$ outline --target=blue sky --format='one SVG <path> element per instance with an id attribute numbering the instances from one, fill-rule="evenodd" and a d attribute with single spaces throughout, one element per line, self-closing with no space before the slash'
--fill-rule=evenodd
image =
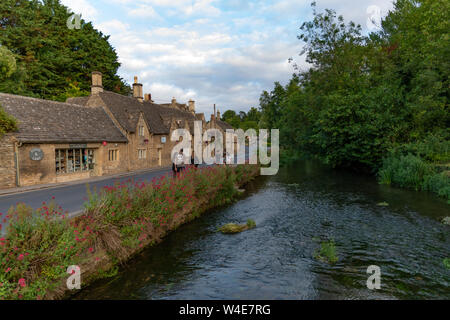
<path id="1" fill-rule="evenodd" d="M 311 19 L 312 13 L 309 0 L 253 0 L 249 1 L 229 0 L 225 1 L 219 0 L 60 0 L 74 12 L 82 14 L 83 19 L 93 22 L 95 28 L 110 36 L 110 42 L 116 49 L 122 65 L 118 73 L 131 84 L 135 74 L 144 86 L 144 93 L 151 93 L 157 103 L 169 102 L 174 96 L 179 102 L 186 102 L 190 99 L 195 99 L 198 112 L 204 112 L 209 116 L 215 103 L 222 112 L 226 110 L 246 111 L 259 105 L 259 96 L 263 90 L 271 90 L 275 81 L 286 83 L 294 71 L 288 60 L 292 56 L 301 67 L 308 68 L 303 58 L 298 56 L 303 44 L 296 38 L 300 24 Z M 318 9 L 332 8 L 349 20 L 359 23 L 366 29 L 367 10 L 370 5 L 377 5 L 384 15 L 392 6 L 391 0 L 317 0 Z"/>

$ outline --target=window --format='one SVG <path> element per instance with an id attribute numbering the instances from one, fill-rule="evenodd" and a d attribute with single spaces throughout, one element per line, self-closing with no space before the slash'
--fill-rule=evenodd
<path id="1" fill-rule="evenodd" d="M 55 161 L 56 173 L 59 174 L 78 172 L 93 170 L 95 165 L 94 154 L 94 150 L 82 148 L 83 149 L 55 149 Z"/>
<path id="2" fill-rule="evenodd" d="M 144 126 L 139 126 L 139 136 L 143 137 L 144 135 L 145 137 L 145 131 Z"/>
<path id="3" fill-rule="evenodd" d="M 118 161 L 118 157 L 119 151 L 117 150 L 109 150 L 109 154 L 108 159 L 110 161 Z"/>
<path id="4" fill-rule="evenodd" d="M 146 150 L 144 149 L 139 149 L 138 152 L 138 158 L 141 159 L 146 159 Z"/>

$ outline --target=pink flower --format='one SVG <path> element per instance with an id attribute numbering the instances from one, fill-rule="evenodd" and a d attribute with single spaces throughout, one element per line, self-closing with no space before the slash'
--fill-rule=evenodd
<path id="1" fill-rule="evenodd" d="M 23 260 L 24 256 L 25 255 L 21 254 L 18 256 L 18 259 L 19 261 Z"/>
<path id="2" fill-rule="evenodd" d="M 92 253 L 93 252 L 93 248 L 92 247 L 88 249 L 90 253 L 91 252 Z"/>
<path id="3" fill-rule="evenodd" d="M 5 273 L 9 272 L 11 269 L 12 268 L 7 268 L 5 271 Z"/>
<path id="4" fill-rule="evenodd" d="M 26 287 L 26 283 L 24 278 L 20 278 L 22 279 L 19 279 L 18 283 L 22 288 L 25 287 Z"/>

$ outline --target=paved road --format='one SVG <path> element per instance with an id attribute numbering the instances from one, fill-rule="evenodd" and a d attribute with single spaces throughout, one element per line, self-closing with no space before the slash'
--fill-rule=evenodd
<path id="1" fill-rule="evenodd" d="M 49 203 L 54 196 L 57 204 L 70 213 L 78 212 L 83 209 L 83 205 L 87 197 L 87 192 L 86 181 L 84 183 L 53 187 L 48 189 L 35 190 L 22 193 L 0 196 L 0 213 L 6 213 L 12 205 L 13 207 L 18 203 L 23 203 L 36 209 L 42 206 L 43 201 Z M 170 173 L 171 169 L 164 169 L 160 170 L 134 174 L 117 178 L 111 178 L 99 181 L 88 182 L 91 189 L 96 188 L 99 190 L 105 186 L 111 186 L 118 182 L 126 181 L 131 178 L 137 181 L 150 181 L 155 177 L 159 177 Z"/>
<path id="2" fill-rule="evenodd" d="M 79 214 L 87 198 L 87 182 L 79 183 L 75 182 L 68 185 L 59 186 L 14 194 L 0 195 L 0 213 L 6 214 L 11 207 L 23 202 L 34 209 L 41 208 L 43 202 L 49 203 L 54 196 L 56 204 L 62 207 L 64 211 L 68 211 L 71 216 Z M 88 182 L 91 191 L 95 188 L 99 190 L 106 186 L 112 186 L 117 182 L 124 182 L 130 179 L 130 178 L 137 182 L 151 181 L 154 177 L 160 177 L 171 173 L 170 167 L 165 169 L 153 170 L 148 172 L 132 174 L 120 177 L 115 177 L 92 181 Z M 246 152 L 246 159 L 248 159 L 248 152 Z M 2 227 L 7 227 L 4 223 Z M 202 164 L 200 167 L 207 166 Z M 237 156 L 234 160 L 237 161 Z M 6 228 L 3 228 L 3 233 Z"/>

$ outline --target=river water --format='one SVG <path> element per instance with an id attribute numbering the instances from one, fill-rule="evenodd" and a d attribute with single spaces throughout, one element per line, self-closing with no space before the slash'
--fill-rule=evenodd
<path id="1" fill-rule="evenodd" d="M 163 243 L 144 252 L 121 269 L 115 278 L 101 280 L 78 294 L 74 299 L 372 299 L 450 299 L 450 271 L 442 261 L 450 256 L 450 227 L 441 223 L 440 219 L 450 214 L 450 205 L 434 195 L 378 185 L 374 178 L 343 171 L 332 170 L 313 162 L 299 162 L 294 166 L 282 168 L 276 177 L 260 177 L 246 187 L 247 191 L 244 197 L 230 206 L 216 209 L 169 235 Z M 321 241 L 335 240 L 338 262 L 332 265 L 314 258 Z M 254 219 L 257 225 L 255 229 L 235 235 L 223 235 L 215 230 L 228 222 L 246 223 L 247 219 Z M 381 290 L 369 290 L 366 285 L 369 265 L 378 265 L 381 270 Z M 377 206 L 381 202 L 388 202 L 388 207 Z"/>

